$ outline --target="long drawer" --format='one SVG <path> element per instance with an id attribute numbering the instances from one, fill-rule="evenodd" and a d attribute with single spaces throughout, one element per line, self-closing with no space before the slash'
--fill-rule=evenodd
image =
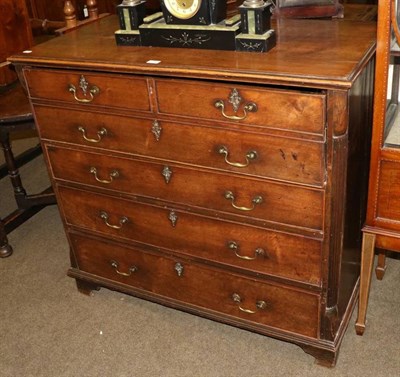
<path id="1" fill-rule="evenodd" d="M 42 139 L 53 140 L 158 158 L 241 173 L 243 174 L 289 181 L 318 186 L 322 186 L 324 182 L 324 142 L 315 141 L 235 131 L 226 127 L 204 127 L 172 122 L 88 112 L 41 106 L 37 105 L 34 110 Z"/>
<path id="2" fill-rule="evenodd" d="M 165 207 L 153 206 L 61 186 L 58 189 L 60 202 L 67 224 L 109 237 L 132 241 L 158 248 L 175 251 L 182 254 L 253 272 L 272 275 L 316 285 L 321 284 L 321 241 L 315 239 L 278 232 L 252 226 L 247 226 L 220 219 L 214 219 Z"/>
<path id="3" fill-rule="evenodd" d="M 148 90 L 147 79 L 129 76 L 107 75 L 96 74 L 88 72 L 37 70 L 25 69 L 24 72 L 28 87 L 30 97 L 34 99 L 37 98 L 54 101 L 61 101 L 67 103 L 80 105 L 84 108 L 89 106 L 108 107 L 135 110 L 147 112 L 151 110 Z M 53 85 L 42 85 L 47 82 L 51 82 Z"/>
<path id="4" fill-rule="evenodd" d="M 319 301 L 319 295 L 291 288 L 273 284 L 197 264 L 184 261 L 171 257 L 140 252 L 136 250 L 76 235 L 70 235 L 75 255 L 80 269 L 92 274 L 128 285 L 133 287 L 199 307 L 212 310 L 245 320 L 312 337 L 317 337 L 318 333 Z"/>
<path id="5" fill-rule="evenodd" d="M 195 81 L 175 80 L 165 80 L 157 79 L 156 84 L 158 110 L 160 114 L 176 115 L 195 118 L 252 125 L 259 127 L 266 127 L 322 134 L 325 126 L 326 112 L 326 94 L 294 91 L 288 91 L 262 87 L 208 83 Z"/>
<path id="6" fill-rule="evenodd" d="M 292 185 L 279 184 L 263 180 L 231 175 L 191 168 L 180 165 L 158 163 L 140 160 L 107 156 L 103 154 L 85 152 L 78 150 L 47 146 L 47 152 L 50 159 L 52 171 L 55 178 L 100 187 L 119 192 L 153 198 L 220 211 L 232 213 L 241 216 L 251 216 L 252 218 L 318 230 L 323 230 L 323 211 L 324 191 Z"/>

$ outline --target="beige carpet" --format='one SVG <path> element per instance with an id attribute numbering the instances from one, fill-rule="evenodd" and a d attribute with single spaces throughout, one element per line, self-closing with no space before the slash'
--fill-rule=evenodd
<path id="1" fill-rule="evenodd" d="M 9 240 L 15 251 L 10 258 L 0 260 L 0 377 L 87 377 L 91 376 L 108 377 L 240 377 L 317 376 L 394 377 L 400 375 L 400 260 L 390 259 L 384 281 L 373 280 L 368 317 L 368 327 L 363 337 L 356 336 L 354 329 L 354 314 L 343 342 L 337 366 L 332 370 L 314 364 L 314 359 L 297 346 L 167 308 L 103 288 L 90 297 L 78 293 L 73 280 L 65 275 L 69 264 L 68 247 L 57 208 L 53 206 L 45 209 L 9 235 Z M 46 187 L 47 181 L 42 159 L 41 157 L 21 169 L 26 185 L 33 189 Z M 0 215 L 4 215 L 13 205 L 8 179 L 2 179 L 0 183 Z"/>

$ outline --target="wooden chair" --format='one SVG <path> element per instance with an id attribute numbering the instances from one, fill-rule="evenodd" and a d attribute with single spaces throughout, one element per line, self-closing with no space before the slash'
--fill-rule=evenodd
<path id="1" fill-rule="evenodd" d="M 30 105 L 26 94 L 19 81 L 16 73 L 6 60 L 11 54 L 28 49 L 32 46 L 33 42 L 31 26 L 24 0 L 2 0 L 2 21 L 0 25 L 0 56 L 1 60 L 0 67 L 0 144 L 4 154 L 5 163 L 1 170 L 6 170 L 10 178 L 17 206 L 16 210 L 0 220 L 0 257 L 6 257 L 12 254 L 12 248 L 8 243 L 6 235 L 47 205 L 56 203 L 55 196 L 51 189 L 38 194 L 28 195 L 25 190 L 18 170 L 19 166 L 35 157 L 41 153 L 40 145 L 31 148 L 16 158 L 11 148 L 10 134 L 20 130 L 35 129 L 35 125 Z"/>

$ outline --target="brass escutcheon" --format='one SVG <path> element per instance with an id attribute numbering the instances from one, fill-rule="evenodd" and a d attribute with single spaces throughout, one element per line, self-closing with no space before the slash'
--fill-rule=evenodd
<path id="1" fill-rule="evenodd" d="M 158 142 L 159 141 L 161 136 L 162 128 L 157 120 L 154 120 L 152 124 L 151 132 L 152 132 L 154 136 L 156 141 Z"/>
<path id="2" fill-rule="evenodd" d="M 170 211 L 168 215 L 168 218 L 171 223 L 172 227 L 175 227 L 177 223 L 178 219 L 178 217 L 176 213 L 174 212 L 176 211 Z"/>
<path id="3" fill-rule="evenodd" d="M 172 171 L 168 166 L 164 166 L 162 172 L 163 173 L 161 173 L 164 178 L 165 182 L 168 184 L 170 182 L 172 175 Z"/>
<path id="4" fill-rule="evenodd" d="M 178 276 L 181 277 L 183 275 L 184 269 L 183 265 L 180 263 L 176 263 L 174 267 L 174 269 Z"/>

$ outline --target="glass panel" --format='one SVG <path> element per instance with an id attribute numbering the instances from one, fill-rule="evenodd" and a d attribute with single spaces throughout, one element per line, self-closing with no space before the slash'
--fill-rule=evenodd
<path id="1" fill-rule="evenodd" d="M 400 116 L 399 95 L 400 73 L 400 48 L 399 44 L 400 40 L 399 29 L 398 25 L 400 18 L 400 8 L 398 5 L 400 0 L 397 0 L 395 10 L 396 18 L 392 17 L 392 36 L 390 50 L 390 57 L 388 81 L 387 102 L 387 106 L 384 137 L 384 146 L 392 148 L 400 148 Z"/>
<path id="2" fill-rule="evenodd" d="M 400 66 L 394 57 L 392 57 L 389 68 L 387 103 L 386 122 L 385 126 L 384 145 L 386 147 L 400 147 L 400 134 L 399 99 L 399 76 Z"/>

